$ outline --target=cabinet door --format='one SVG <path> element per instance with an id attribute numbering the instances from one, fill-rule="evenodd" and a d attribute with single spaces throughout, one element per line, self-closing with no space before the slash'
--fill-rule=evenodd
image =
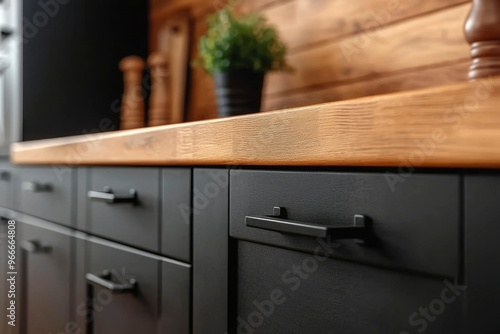
<path id="1" fill-rule="evenodd" d="M 168 333 L 189 334 L 190 284 L 190 265 L 168 259 L 93 237 L 89 237 L 85 245 L 88 266 L 85 273 L 87 295 L 92 301 L 92 308 L 88 318 L 87 333 L 98 334 L 118 333 L 123 334 L 152 333 Z"/>
<path id="2" fill-rule="evenodd" d="M 39 223 L 35 226 L 24 223 L 18 223 L 18 249 L 21 255 L 22 265 L 20 272 L 22 279 L 22 318 L 20 323 L 22 326 L 21 333 L 64 333 L 71 321 L 72 315 L 70 301 L 72 269 L 72 243 L 74 242 L 69 230 L 58 226 L 47 225 L 42 227 Z"/>
<path id="3" fill-rule="evenodd" d="M 500 279 L 500 245 L 497 238 L 500 231 L 500 227 L 498 223 L 500 194 L 500 175 L 472 175 L 466 177 L 465 186 L 466 262 L 468 322 L 467 333 L 495 334 L 500 332 L 500 305 L 498 301 L 500 297 L 500 287 L 498 283 Z"/>
<path id="4" fill-rule="evenodd" d="M 436 334 L 454 334 L 461 333 L 461 309 L 465 298 L 463 290 L 451 279 L 426 277 L 413 274 L 393 271 L 325 257 L 328 247 L 314 255 L 242 241 L 238 241 L 238 262 L 236 278 L 237 300 L 236 305 L 231 307 L 237 310 L 231 333 L 315 334 L 328 333 L 357 334 L 361 333 L 380 334 L 394 333 L 399 334 L 421 333 Z"/>

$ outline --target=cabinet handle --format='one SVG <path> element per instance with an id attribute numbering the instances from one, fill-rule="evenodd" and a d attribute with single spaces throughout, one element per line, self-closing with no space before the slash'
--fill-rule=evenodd
<path id="1" fill-rule="evenodd" d="M 40 193 L 41 192 L 51 192 L 53 189 L 51 185 L 49 184 L 44 184 L 36 182 L 23 182 L 22 185 L 22 190 L 26 192 Z"/>
<path id="2" fill-rule="evenodd" d="M 105 187 L 104 191 L 88 191 L 88 197 L 92 200 L 97 201 L 104 202 L 108 204 L 125 203 L 137 204 L 138 200 L 138 194 L 137 190 L 133 189 L 129 189 L 129 194 L 123 195 L 115 195 L 109 187 Z"/>
<path id="3" fill-rule="evenodd" d="M 29 253 L 36 254 L 43 254 L 50 253 L 52 249 L 52 247 L 42 245 L 41 242 L 35 240 L 33 241 L 21 241 L 20 247 Z"/>
<path id="4" fill-rule="evenodd" d="M 10 179 L 10 173 L 11 172 L 3 170 L 5 171 L 0 171 L 0 180 L 3 181 L 9 181 Z"/>
<path id="5" fill-rule="evenodd" d="M 367 225 L 368 218 L 363 215 L 354 215 L 354 224 L 352 225 L 341 226 L 323 225 L 308 223 L 285 219 L 286 213 L 285 209 L 280 207 L 275 207 L 273 216 L 246 216 L 245 218 L 246 226 L 279 232 L 321 238 L 326 238 L 330 236 L 334 239 L 367 239 L 370 231 Z"/>
<path id="6" fill-rule="evenodd" d="M 136 279 L 125 279 L 115 270 L 104 270 L 100 275 L 96 275 L 91 273 L 86 273 L 85 277 L 88 284 L 99 287 L 104 288 L 110 291 L 114 294 L 128 293 L 132 293 L 136 290 L 137 284 Z"/>

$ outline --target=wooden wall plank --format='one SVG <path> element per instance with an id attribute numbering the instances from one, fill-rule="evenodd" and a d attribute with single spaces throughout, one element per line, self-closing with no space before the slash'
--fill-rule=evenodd
<path id="1" fill-rule="evenodd" d="M 466 66 L 469 50 L 462 33 L 462 28 L 471 0 L 423 0 L 419 1 L 377 0 L 356 1 L 346 0 L 242 0 L 236 10 L 243 12 L 261 10 L 278 29 L 290 47 L 290 61 L 297 70 L 292 74 L 273 74 L 268 76 L 263 105 L 263 110 L 304 105 L 410 89 L 427 87 L 463 80 L 461 72 Z M 163 17 L 181 9 L 192 8 L 193 28 L 191 60 L 197 57 L 197 41 L 206 29 L 205 16 L 221 7 L 226 0 L 151 0 L 152 26 Z M 216 117 L 215 93 L 211 77 L 201 69 L 195 68 L 191 73 L 188 120 L 201 120 Z M 355 52 L 347 58 L 343 55 L 349 51 Z"/>
<path id="2" fill-rule="evenodd" d="M 371 34 L 357 34 L 333 43 L 314 48 L 310 48 L 290 56 L 290 62 L 296 69 L 294 74 L 281 73 L 270 75 L 266 90 L 266 94 L 275 94 L 309 86 L 329 84 L 336 82 L 377 74 L 419 67 L 449 61 L 455 61 L 468 57 L 469 47 L 464 38 L 462 26 L 470 5 L 466 4 L 396 24 L 383 28 Z"/>
<path id="3" fill-rule="evenodd" d="M 422 14 L 427 13 L 455 5 L 470 2 L 470 0 L 444 0 L 422 1 L 398 1 L 378 0 L 364 1 L 342 0 L 296 0 L 282 3 L 265 10 L 264 13 L 271 23 L 277 27 L 282 37 L 292 51 L 297 48 L 301 48 L 321 42 L 329 41 L 342 36 L 350 35 L 379 28 L 401 20 Z"/>
<path id="4" fill-rule="evenodd" d="M 469 64 L 469 59 L 465 59 L 456 63 L 435 67 L 420 69 L 410 72 L 398 73 L 394 75 L 384 76 L 368 80 L 362 80 L 338 86 L 332 86 L 316 89 L 306 90 L 282 96 L 270 97 L 264 98 L 262 110 L 265 111 L 296 107 L 304 106 L 313 104 L 352 99 L 363 96 L 370 96 L 418 89 L 447 84 L 466 81 Z"/>

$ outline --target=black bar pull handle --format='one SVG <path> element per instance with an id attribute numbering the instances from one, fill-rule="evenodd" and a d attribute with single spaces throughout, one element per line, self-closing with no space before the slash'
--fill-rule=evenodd
<path id="1" fill-rule="evenodd" d="M 356 239 L 363 240 L 369 238 L 369 228 L 367 223 L 368 219 L 365 215 L 354 215 L 354 223 L 351 225 L 340 226 L 336 225 L 322 225 L 302 222 L 286 219 L 286 211 L 280 207 L 274 207 L 274 216 L 245 216 L 246 226 L 279 232 L 319 238 L 326 238 L 329 236 L 334 239 Z"/>
<path id="2" fill-rule="evenodd" d="M 29 253 L 36 254 L 43 254 L 50 253 L 53 247 L 42 245 L 40 241 L 34 240 L 30 241 L 26 240 L 23 241 L 21 241 L 20 246 L 21 248 Z"/>
<path id="3" fill-rule="evenodd" d="M 9 171 L 3 170 L 1 171 L 0 172 L 0 181 L 10 181 L 11 177 L 11 175 Z"/>
<path id="4" fill-rule="evenodd" d="M 104 191 L 89 191 L 88 196 L 91 200 L 104 202 L 108 204 L 126 203 L 130 203 L 136 205 L 138 202 L 138 194 L 137 190 L 133 189 L 129 189 L 129 194 L 121 195 L 117 195 L 112 192 L 111 188 L 105 186 Z"/>
<path id="5" fill-rule="evenodd" d="M 136 290 L 137 284 L 136 279 L 125 279 L 115 270 L 104 270 L 100 275 L 96 275 L 88 272 L 85 276 L 87 283 L 91 285 L 96 286 L 107 289 L 114 294 L 132 293 Z"/>
<path id="6" fill-rule="evenodd" d="M 53 189 L 52 185 L 48 184 L 49 183 L 29 182 L 23 182 L 22 185 L 22 190 L 26 192 L 40 193 L 43 192 L 51 192 Z"/>

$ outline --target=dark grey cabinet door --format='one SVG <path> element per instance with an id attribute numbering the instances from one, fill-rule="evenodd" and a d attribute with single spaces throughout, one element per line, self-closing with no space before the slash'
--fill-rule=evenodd
<path id="1" fill-rule="evenodd" d="M 90 236 L 85 245 L 87 259 L 84 261 L 88 264 L 86 271 L 87 280 L 85 284 L 88 295 L 93 301 L 93 308 L 88 325 L 88 332 L 96 334 L 118 333 L 122 334 L 155 333 L 161 332 L 185 334 L 189 334 L 190 276 L 190 265 L 164 258 Z M 136 281 L 134 288 L 116 294 L 107 285 L 92 283 L 89 279 L 89 274 L 101 277 L 104 271 L 110 272 L 112 276 L 104 277 L 106 281 L 111 283 Z"/>
<path id="2" fill-rule="evenodd" d="M 82 193 L 85 199 L 86 211 L 85 215 L 86 221 L 86 229 L 93 234 L 121 242 L 126 244 L 156 252 L 160 251 L 160 198 L 161 180 L 159 168 L 88 168 L 87 173 L 87 189 L 78 189 L 78 193 Z M 132 189 L 138 193 L 136 203 L 122 202 L 107 202 L 93 196 L 88 191 L 99 194 L 105 193 L 107 189 L 118 198 L 129 196 Z"/>
<path id="3" fill-rule="evenodd" d="M 74 169 L 68 169 L 63 173 L 58 173 L 57 168 L 47 167 L 23 167 L 19 169 L 20 175 L 19 194 L 19 209 L 22 213 L 30 215 L 68 226 L 72 226 L 74 223 L 73 215 L 74 211 L 75 188 L 74 184 L 76 180 Z"/>
<path id="4" fill-rule="evenodd" d="M 500 244 L 497 239 L 500 232 L 499 218 L 500 212 L 499 206 L 500 196 L 500 175 L 471 175 L 466 177 L 465 184 L 465 212 L 466 256 L 467 302 L 468 318 L 467 333 L 495 334 L 500 332 L 500 305 L 499 301 L 500 295 Z"/>
<path id="5" fill-rule="evenodd" d="M 328 259 L 320 255 L 313 255 L 247 242 L 241 240 L 238 244 L 237 290 L 236 317 L 232 318 L 233 324 L 232 333 L 314 334 L 327 333 L 357 334 L 361 333 L 380 334 L 394 333 L 399 334 L 421 333 L 446 334 L 454 334 L 461 333 L 461 310 L 464 300 L 464 294 L 460 287 L 455 287 L 452 279 L 429 278 L 381 269 L 334 259 Z"/>
<path id="6" fill-rule="evenodd" d="M 70 298 L 72 287 L 72 259 L 73 239 L 69 231 L 61 227 L 48 225 L 44 227 L 36 226 L 18 222 L 18 230 L 19 236 L 18 249 L 21 249 L 22 265 L 20 272 L 23 281 L 22 290 L 22 306 L 23 312 L 21 321 L 22 327 L 21 334 L 36 333 L 56 333 L 65 332 L 72 317 Z"/>
<path id="7" fill-rule="evenodd" d="M 6 163 L 1 163 L 0 166 L 0 207 L 11 209 L 15 209 L 14 205 L 15 203 L 14 182 L 15 174 L 15 170 L 10 166 Z"/>
<path id="8" fill-rule="evenodd" d="M 158 305 L 160 300 L 159 291 L 159 262 L 156 258 L 141 255 L 131 251 L 125 251 L 111 244 L 92 239 L 87 243 L 88 265 L 87 273 L 99 275 L 105 271 L 116 271 L 124 280 L 135 279 L 137 283 L 137 290 L 119 294 L 114 294 L 106 288 L 94 287 L 90 293 L 92 299 L 96 301 L 94 305 L 91 326 L 94 334 L 120 333 L 124 334 L 147 333 L 157 333 L 160 316 Z"/>
<path id="9" fill-rule="evenodd" d="M 273 214 L 273 207 L 283 207 L 286 211 L 285 221 L 296 221 L 306 224 L 337 226 L 353 226 L 354 215 L 365 215 L 372 223 L 372 230 L 375 241 L 371 247 L 362 246 L 351 239 L 337 241 L 340 246 L 331 256 L 338 258 L 380 266 L 423 272 L 439 276 L 455 277 L 459 273 L 460 180 L 458 175 L 442 174 L 415 174 L 392 187 L 384 173 L 354 173 L 237 170 L 231 171 L 230 194 L 230 235 L 235 238 L 259 242 L 312 253 L 317 246 L 316 238 L 253 227 L 246 224 L 246 216 L 267 216 Z M 330 237 L 335 239 L 335 232 Z"/>

